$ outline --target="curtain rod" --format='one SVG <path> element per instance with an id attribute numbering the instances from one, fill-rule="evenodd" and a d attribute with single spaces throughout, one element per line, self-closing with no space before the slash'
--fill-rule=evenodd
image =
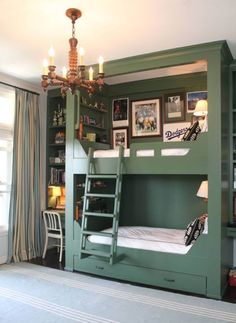
<path id="1" fill-rule="evenodd" d="M 33 94 L 40 95 L 39 93 L 29 90 L 16 86 L 9 84 L 5 82 L 0 81 L 0 85 L 1 84 L 15 88 L 21 90 L 28 92 Z"/>

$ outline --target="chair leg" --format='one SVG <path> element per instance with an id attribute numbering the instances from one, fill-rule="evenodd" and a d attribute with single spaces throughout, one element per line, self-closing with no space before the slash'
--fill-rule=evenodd
<path id="1" fill-rule="evenodd" d="M 48 237 L 46 233 L 45 242 L 44 249 L 42 258 L 44 259 L 45 258 L 48 245 Z"/>
<path id="2" fill-rule="evenodd" d="M 63 238 L 61 238 L 60 241 L 60 253 L 59 262 L 63 261 L 62 260 L 63 244 Z"/>

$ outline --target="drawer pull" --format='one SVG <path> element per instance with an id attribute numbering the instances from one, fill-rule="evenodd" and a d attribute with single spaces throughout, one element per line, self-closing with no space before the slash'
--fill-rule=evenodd
<path id="1" fill-rule="evenodd" d="M 175 282 L 175 279 L 172 279 L 164 278 L 165 281 L 170 282 Z"/>

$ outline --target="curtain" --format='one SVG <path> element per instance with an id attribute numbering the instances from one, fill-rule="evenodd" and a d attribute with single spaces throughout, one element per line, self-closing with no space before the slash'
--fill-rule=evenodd
<path id="1" fill-rule="evenodd" d="M 12 261 L 16 262 L 28 260 L 41 255 L 41 229 L 40 194 L 40 129 L 39 106 L 39 96 L 22 90 L 16 89 L 16 97 L 15 116 L 14 129 L 13 152 L 12 179 L 12 187 L 10 200 L 9 221 L 9 231 L 8 262 Z"/>

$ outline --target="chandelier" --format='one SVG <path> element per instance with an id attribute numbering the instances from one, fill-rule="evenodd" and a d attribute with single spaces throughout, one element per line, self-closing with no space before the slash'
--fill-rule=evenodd
<path id="1" fill-rule="evenodd" d="M 99 60 L 99 70 L 98 74 L 96 78 L 93 77 L 94 72 L 91 66 L 88 71 L 88 78 L 85 77 L 87 73 L 86 68 L 84 64 L 84 52 L 83 48 L 80 48 L 79 53 L 79 65 L 78 62 L 78 58 L 77 47 L 78 41 L 75 37 L 75 23 L 77 19 L 81 17 L 82 13 L 79 9 L 71 8 L 66 10 L 66 16 L 70 18 L 72 23 L 72 38 L 69 39 L 70 50 L 69 51 L 68 71 L 66 67 L 62 67 L 62 75 L 56 74 L 56 67 L 54 61 L 54 55 L 55 57 L 54 49 L 51 47 L 49 51 L 49 64 L 46 58 L 43 62 L 43 72 L 41 84 L 45 92 L 48 86 L 59 86 L 61 89 L 62 96 L 66 95 L 67 91 L 70 90 L 72 94 L 75 94 L 76 89 L 86 89 L 89 94 L 94 93 L 97 89 L 101 90 L 104 83 L 103 63 L 103 59 L 100 55 Z"/>

